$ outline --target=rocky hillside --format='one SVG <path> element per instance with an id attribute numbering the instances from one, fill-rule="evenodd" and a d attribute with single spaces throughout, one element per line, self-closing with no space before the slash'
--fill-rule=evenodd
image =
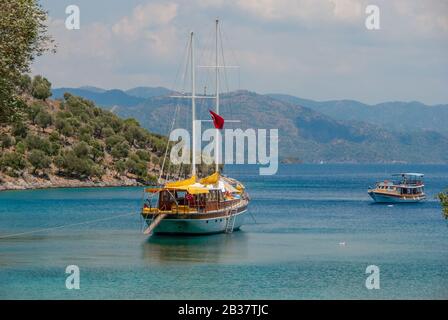
<path id="1" fill-rule="evenodd" d="M 149 184 L 155 182 L 166 146 L 166 138 L 143 129 L 135 119 L 124 120 L 113 113 L 95 106 L 93 102 L 65 93 L 63 100 L 56 100 L 38 99 L 25 92 L 22 97 L 24 104 L 14 122 L 0 125 L 0 190 L 53 187 L 90 186 L 113 186 Z"/>

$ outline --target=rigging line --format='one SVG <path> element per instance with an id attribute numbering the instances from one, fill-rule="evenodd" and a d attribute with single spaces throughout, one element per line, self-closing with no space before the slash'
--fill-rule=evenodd
<path id="1" fill-rule="evenodd" d="M 158 182 L 161 183 L 161 178 L 163 174 L 163 171 L 169 148 L 170 143 L 169 136 L 163 160 L 162 165 L 159 176 Z M 171 125 L 170 132 L 173 130 L 177 114 L 179 107 L 178 103 L 176 106 L 176 107 Z"/>
<path id="2" fill-rule="evenodd" d="M 181 61 L 181 63 L 179 63 L 176 73 L 176 75 L 173 82 L 172 89 L 176 89 L 177 85 L 177 80 L 179 79 L 179 75 L 182 68 L 185 62 L 186 61 Z M 185 45 L 184 49 L 182 53 L 182 57 L 185 57 L 188 49 L 189 42 L 187 41 Z M 183 75 L 182 80 L 184 77 Z"/>
<path id="3" fill-rule="evenodd" d="M 135 215 L 135 213 L 126 213 L 128 214 L 124 214 L 106 218 L 103 218 L 92 220 L 76 223 L 58 226 L 46 228 L 30 231 L 13 234 L 9 234 L 1 236 L 0 235 L 0 239 L 4 239 L 14 237 L 31 234 L 42 232 L 55 230 L 74 226 L 84 225 L 97 222 L 103 221 L 107 221 L 127 216 Z"/>
<path id="4" fill-rule="evenodd" d="M 199 61 L 208 61 L 207 55 L 211 55 L 211 51 L 207 50 L 211 44 L 212 40 L 212 31 L 209 31 L 200 46 L 201 47 Z M 199 73 L 198 82 L 200 83 L 199 88 L 206 89 L 209 78 L 210 73 L 207 67 L 204 72 Z M 197 103 L 198 107 L 196 111 L 199 119 L 204 118 L 205 113 L 204 106 L 209 107 L 209 101 L 206 99 L 200 99 Z M 211 27 L 206 29 L 211 30 Z M 204 94 L 206 93 L 204 90 Z"/>
<path id="5" fill-rule="evenodd" d="M 222 28 L 220 29 L 221 33 L 222 41 L 226 43 L 228 51 L 230 50 L 230 54 L 237 65 L 240 66 L 237 71 L 238 73 L 237 96 L 235 102 L 237 106 L 236 114 L 234 108 L 230 108 L 230 113 L 231 117 L 240 118 L 242 117 L 243 96 L 241 92 L 242 88 L 241 87 L 241 61 L 239 60 L 235 50 L 231 45 L 229 38 L 225 29 Z M 237 165 L 236 168 L 236 173 L 241 175 L 244 169 Z M 257 223 L 252 213 L 250 212 L 253 220 Z M 235 128 L 237 124 L 232 124 L 232 127 Z M 235 166 L 233 166 L 233 167 L 235 171 Z M 241 129 L 243 128 L 241 125 Z"/>
<path id="6" fill-rule="evenodd" d="M 227 75 L 227 71 L 225 67 L 226 66 L 226 62 L 224 53 L 223 36 L 223 28 L 221 23 L 221 28 L 219 28 L 220 42 L 222 58 L 224 69 L 224 76 L 227 92 L 229 95 L 230 91 L 229 83 Z M 230 115 L 230 119 L 234 119 L 233 108 L 232 104 L 231 99 L 229 96 L 227 100 L 228 102 L 228 108 Z M 232 128 L 235 128 L 235 124 L 231 124 Z"/>
<path id="7" fill-rule="evenodd" d="M 179 66 L 179 72 L 182 66 L 183 67 L 183 71 L 179 85 L 179 88 L 173 87 L 174 90 L 180 89 L 180 92 L 183 93 L 185 92 L 186 82 L 186 75 L 188 71 L 189 62 L 190 54 L 190 50 L 188 50 L 191 45 L 190 39 L 186 43 L 183 54 L 184 58 L 183 62 Z M 178 111 L 180 107 L 180 103 L 179 99 L 176 99 L 176 108 L 174 114 L 172 123 L 170 129 L 167 133 L 168 136 L 173 129 L 176 121 Z M 167 145 L 164 157 L 161 171 L 159 175 L 159 183 L 163 173 L 163 171 L 166 160 L 167 152 L 170 144 L 169 137 L 168 138 Z M 167 171 L 166 179 L 164 180 L 169 180 L 169 175 L 170 175 L 169 171 L 171 167 L 171 163 L 170 162 Z"/>
<path id="8" fill-rule="evenodd" d="M 229 49 L 233 58 L 238 66 L 241 66 L 241 64 L 234 49 L 230 46 L 230 42 L 228 37 L 227 34 L 223 28 L 221 28 L 222 35 L 226 43 L 229 44 Z M 241 89 L 241 67 L 239 67 L 237 71 L 238 71 L 238 91 L 242 90 Z M 241 106 L 242 97 L 241 93 L 239 96 L 240 104 Z"/>
<path id="9" fill-rule="evenodd" d="M 222 60 L 224 68 L 224 76 L 226 89 L 228 94 L 230 93 L 229 80 L 228 82 L 226 63 L 224 52 L 223 40 L 222 25 L 220 29 L 219 27 L 219 35 L 221 51 Z M 231 99 L 229 96 L 227 100 L 228 101 L 228 105 L 227 109 L 229 110 L 230 114 L 230 118 L 233 119 L 232 106 Z"/>
<path id="10" fill-rule="evenodd" d="M 224 75 L 225 83 L 227 91 L 228 92 L 230 92 L 229 88 L 229 84 L 227 74 L 225 58 L 224 54 L 223 39 L 222 32 L 222 28 L 223 27 L 219 28 L 219 37 L 221 50 L 221 54 L 224 68 Z"/>

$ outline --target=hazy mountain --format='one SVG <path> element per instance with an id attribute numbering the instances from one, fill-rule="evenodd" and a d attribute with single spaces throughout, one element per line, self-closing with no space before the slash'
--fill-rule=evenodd
<path id="1" fill-rule="evenodd" d="M 409 131 L 424 130 L 430 130 L 439 132 L 448 135 L 448 105 L 440 105 L 430 106 L 417 102 L 389 102 L 373 105 L 368 105 L 357 101 L 347 100 L 316 101 L 304 99 L 289 95 L 277 94 L 270 94 L 271 97 L 287 102 L 304 106 L 329 116 L 338 120 L 350 120 L 366 122 L 372 124 L 377 125 L 389 130 Z"/>
<path id="2" fill-rule="evenodd" d="M 143 102 L 147 98 L 158 96 L 163 96 L 172 93 L 172 91 L 163 87 L 137 87 L 125 91 L 117 89 L 108 90 L 91 86 L 84 86 L 77 88 L 59 88 L 51 90 L 54 98 L 58 99 L 62 98 L 64 93 L 67 92 L 80 96 L 93 101 L 97 104 L 106 107 L 119 106 L 123 106 L 127 107 L 136 105 Z"/>
<path id="3" fill-rule="evenodd" d="M 221 112 L 226 119 L 238 119 L 243 122 L 237 126 L 243 128 L 278 128 L 280 139 L 279 146 L 281 159 L 299 159 L 305 162 L 360 162 L 364 163 L 391 162 L 432 163 L 448 163 L 448 138 L 436 132 L 419 130 L 411 133 L 397 132 L 362 122 L 337 120 L 309 108 L 279 100 L 268 96 L 246 91 L 240 91 L 221 96 Z M 167 97 L 153 97 L 136 106 L 130 107 L 119 107 L 115 109 L 116 113 L 124 117 L 133 117 L 139 120 L 142 126 L 161 134 L 167 135 L 177 106 L 179 107 L 175 127 L 189 128 L 190 106 L 188 100 L 175 99 Z M 198 102 L 198 119 L 209 119 L 208 109 L 213 107 L 213 101 L 209 99 Z"/>
<path id="4" fill-rule="evenodd" d="M 81 89 L 87 90 L 93 92 L 102 93 L 108 90 L 101 88 L 93 86 L 83 86 L 78 88 Z"/>
<path id="5" fill-rule="evenodd" d="M 145 99 L 157 96 L 161 96 L 170 94 L 172 91 L 166 88 L 162 87 L 136 87 L 131 89 L 125 90 L 126 94 L 136 97 L 141 98 L 145 98 Z"/>
<path id="6" fill-rule="evenodd" d="M 365 163 L 386 162 L 437 163 L 448 162 L 448 137 L 439 134 L 447 129 L 442 124 L 448 122 L 444 115 L 445 107 L 441 106 L 430 107 L 417 103 L 394 102 L 371 106 L 349 100 L 320 102 L 284 95 L 261 95 L 246 91 L 240 91 L 221 96 L 221 112 L 226 119 L 238 119 L 242 121 L 239 128 L 280 128 L 280 157 L 287 160 L 296 159 L 306 162 L 361 162 Z M 125 92 L 120 90 L 109 90 L 102 92 L 94 92 L 84 89 L 63 88 L 53 90 L 56 99 L 68 91 L 94 101 L 99 105 L 107 107 L 114 106 L 114 112 L 123 117 L 132 117 L 138 119 L 145 128 L 167 136 L 177 106 L 180 106 L 175 127 L 190 128 L 190 101 L 168 97 L 169 90 L 162 88 L 159 95 L 145 99 L 130 95 L 129 91 L 134 94 L 150 94 L 158 91 L 143 87 L 129 90 Z M 209 119 L 208 110 L 213 108 L 213 100 L 207 99 L 197 101 L 198 118 Z M 409 113 L 417 113 L 421 116 L 407 115 L 401 116 L 402 110 L 408 108 Z M 437 117 L 430 115 L 435 109 L 440 110 Z M 398 110 L 393 110 L 396 105 Z"/>
<path id="7" fill-rule="evenodd" d="M 66 92 L 94 101 L 97 104 L 101 106 L 108 107 L 117 106 L 115 105 L 128 107 L 129 106 L 134 106 L 144 101 L 144 99 L 129 95 L 124 92 L 124 91 L 116 89 L 110 90 L 106 90 L 102 92 L 97 90 L 98 89 L 92 91 L 89 87 L 88 89 L 84 88 L 58 88 L 52 90 L 53 98 L 58 99 L 63 98 L 63 94 Z"/>

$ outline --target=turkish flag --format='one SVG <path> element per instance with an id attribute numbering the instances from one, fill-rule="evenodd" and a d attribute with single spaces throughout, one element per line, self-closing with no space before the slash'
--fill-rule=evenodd
<path id="1" fill-rule="evenodd" d="M 216 113 L 210 110 L 208 111 L 210 112 L 215 128 L 218 129 L 223 129 L 224 123 L 225 122 L 223 117 L 222 117 Z"/>

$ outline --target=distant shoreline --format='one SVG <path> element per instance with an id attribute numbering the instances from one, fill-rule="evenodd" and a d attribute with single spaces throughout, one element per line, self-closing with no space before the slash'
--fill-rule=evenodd
<path id="1" fill-rule="evenodd" d="M 0 192 L 4 191 L 25 190 L 49 189 L 70 188 L 97 188 L 120 187 L 124 187 L 143 186 L 143 184 L 134 179 L 121 179 L 123 180 L 116 179 L 108 181 L 83 181 L 74 179 L 56 178 L 53 177 L 47 180 L 35 178 L 34 177 L 31 181 L 21 178 L 14 181 L 10 180 L 11 181 L 2 182 L 0 185 Z"/>

